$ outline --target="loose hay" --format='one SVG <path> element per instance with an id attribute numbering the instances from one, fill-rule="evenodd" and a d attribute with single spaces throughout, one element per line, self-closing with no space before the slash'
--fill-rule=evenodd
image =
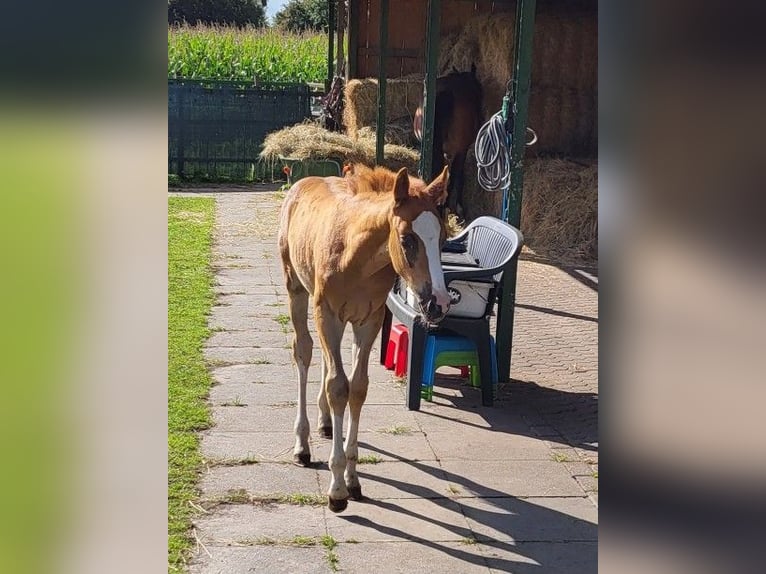
<path id="1" fill-rule="evenodd" d="M 266 137 L 260 157 L 266 161 L 277 162 L 281 156 L 302 160 L 320 160 L 331 159 L 341 164 L 348 163 L 360 163 L 370 166 L 376 165 L 376 142 L 374 132 L 361 134 L 354 140 L 343 134 L 329 131 L 313 122 L 306 122 L 271 133 Z M 396 170 L 406 166 L 411 172 L 416 173 L 419 160 L 419 151 L 399 145 L 385 144 L 383 166 Z"/>
<path id="2" fill-rule="evenodd" d="M 559 159 L 538 159 L 529 161 L 525 170 L 521 220 L 522 228 L 529 245 L 555 255 L 592 260 L 597 259 L 598 239 L 598 170 L 596 162 L 580 163 Z"/>
<path id="3" fill-rule="evenodd" d="M 525 159 L 521 227 L 525 240 L 525 244 L 538 253 L 557 259 L 595 261 L 597 257 L 598 237 L 598 200 L 597 163 L 591 159 L 581 162 L 547 158 Z M 502 203 L 502 192 L 486 192 L 479 187 L 474 175 L 476 168 L 475 159 L 471 152 L 466 163 L 466 183 L 464 191 L 464 203 L 470 220 L 481 215 L 500 216 Z"/>

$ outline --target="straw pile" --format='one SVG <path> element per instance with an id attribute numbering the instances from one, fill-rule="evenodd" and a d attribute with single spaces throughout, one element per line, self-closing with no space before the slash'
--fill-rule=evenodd
<path id="1" fill-rule="evenodd" d="M 348 163 L 360 163 L 374 167 L 376 158 L 376 145 L 374 132 L 361 134 L 356 141 L 343 134 L 326 130 L 314 122 L 306 122 L 271 133 L 266 137 L 260 157 L 266 161 L 277 162 L 281 156 L 302 160 L 311 159 L 319 160 L 328 159 L 334 160 L 341 164 Z M 384 148 L 384 166 L 395 170 L 405 166 L 414 173 L 417 169 L 420 154 L 415 150 L 400 145 L 386 144 Z"/>
<path id="2" fill-rule="evenodd" d="M 377 109 L 378 83 L 377 79 L 352 79 L 346 84 L 344 96 L 345 105 L 343 115 L 344 124 L 350 137 L 356 138 L 360 129 L 373 126 L 377 123 Z M 423 88 L 422 77 L 410 76 L 401 78 L 387 80 L 386 87 L 386 124 L 406 125 L 409 132 L 411 132 L 412 120 L 422 97 Z"/>
<path id="3" fill-rule="evenodd" d="M 597 163 L 591 159 L 582 162 L 545 158 L 525 160 L 521 223 L 521 228 L 525 238 L 525 244 L 537 252 L 559 259 L 575 259 L 592 261 L 597 259 L 598 225 L 598 200 Z M 471 152 L 466 164 L 466 183 L 463 195 L 463 202 L 469 218 L 487 214 L 499 216 L 502 205 L 502 192 L 486 192 L 478 186 L 475 176 L 475 159 Z"/>

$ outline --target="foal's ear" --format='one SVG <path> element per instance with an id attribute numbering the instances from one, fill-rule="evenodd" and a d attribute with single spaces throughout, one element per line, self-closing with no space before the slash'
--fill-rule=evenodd
<path id="1" fill-rule="evenodd" d="M 401 168 L 397 174 L 394 185 L 394 193 L 395 201 L 398 203 L 405 201 L 409 196 L 409 178 L 407 168 Z"/>
<path id="2" fill-rule="evenodd" d="M 425 191 L 426 195 L 433 200 L 436 205 L 442 205 L 446 199 L 448 193 L 449 171 L 448 165 L 447 167 L 446 165 L 440 175 L 429 184 Z"/>

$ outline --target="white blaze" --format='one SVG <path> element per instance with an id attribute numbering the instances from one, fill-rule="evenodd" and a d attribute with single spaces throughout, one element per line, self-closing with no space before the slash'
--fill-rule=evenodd
<path id="1" fill-rule="evenodd" d="M 413 230 L 420 238 L 425 246 L 432 286 L 432 291 L 438 305 L 439 305 L 445 313 L 449 306 L 450 298 L 446 288 L 440 258 L 440 247 L 439 243 L 441 231 L 441 226 L 436 216 L 432 212 L 423 211 L 413 222 Z"/>

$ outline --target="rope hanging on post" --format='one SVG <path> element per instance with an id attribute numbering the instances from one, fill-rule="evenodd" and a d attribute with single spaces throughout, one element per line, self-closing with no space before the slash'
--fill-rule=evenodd
<path id="1" fill-rule="evenodd" d="M 479 130 L 475 143 L 475 153 L 477 164 L 477 179 L 482 188 L 488 191 L 498 191 L 507 189 L 510 185 L 511 166 L 510 149 L 510 135 L 505 128 L 506 121 L 502 111 L 498 111 Z"/>
<path id="2" fill-rule="evenodd" d="M 511 149 L 512 129 L 506 127 L 513 124 L 507 120 L 510 107 L 510 80 L 507 91 L 503 99 L 502 109 L 491 117 L 479 130 L 475 143 L 475 155 L 477 163 L 477 178 L 481 187 L 488 191 L 503 191 L 503 201 L 502 214 L 505 218 L 508 208 L 511 183 Z M 533 145 L 537 140 L 537 136 L 534 131 L 527 127 L 533 138 L 527 145 Z"/>

